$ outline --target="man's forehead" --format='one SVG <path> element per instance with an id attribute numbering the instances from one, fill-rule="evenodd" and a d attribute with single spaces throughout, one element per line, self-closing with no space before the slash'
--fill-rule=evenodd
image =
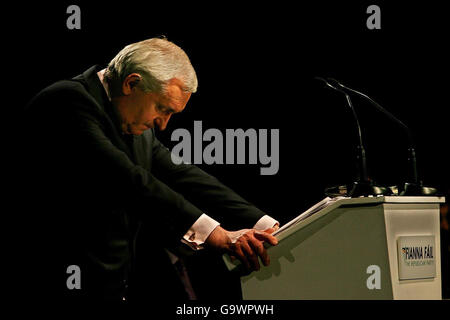
<path id="1" fill-rule="evenodd" d="M 169 83 L 166 87 L 164 92 L 160 95 L 160 104 L 176 109 L 184 109 L 191 95 L 191 93 L 184 90 L 180 85 L 173 83 Z"/>

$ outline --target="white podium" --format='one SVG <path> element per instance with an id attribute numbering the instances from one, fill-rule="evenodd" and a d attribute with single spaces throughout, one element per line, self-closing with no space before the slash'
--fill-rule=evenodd
<path id="1" fill-rule="evenodd" d="M 317 299 L 441 299 L 440 228 L 439 207 L 446 199 L 442 197 L 416 197 L 382 196 L 380 197 L 350 198 L 340 199 L 278 234 L 279 245 L 267 248 L 272 264 L 259 270 L 241 278 L 243 299 L 284 300 Z M 230 269 L 235 269 L 237 265 L 224 256 L 224 260 Z"/>

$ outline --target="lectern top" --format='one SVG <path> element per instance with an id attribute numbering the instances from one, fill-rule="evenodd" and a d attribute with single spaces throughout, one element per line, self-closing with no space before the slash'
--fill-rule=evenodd
<path id="1" fill-rule="evenodd" d="M 445 197 L 429 196 L 384 196 L 384 202 L 391 203 L 444 203 L 445 201 Z"/>
<path id="2" fill-rule="evenodd" d="M 289 222 L 284 226 L 283 226 L 275 233 L 278 239 L 280 240 L 294 233 L 303 227 L 339 207 L 344 206 L 360 206 L 386 203 L 409 204 L 430 204 L 445 203 L 445 197 L 429 196 L 376 196 L 374 197 L 370 196 L 368 197 L 364 197 L 352 198 L 348 197 L 326 198 Z"/>

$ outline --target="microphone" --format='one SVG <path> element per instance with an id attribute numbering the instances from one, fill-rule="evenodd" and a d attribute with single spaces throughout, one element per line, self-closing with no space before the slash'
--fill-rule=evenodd
<path id="1" fill-rule="evenodd" d="M 374 186 L 372 182 L 368 177 L 367 168 L 367 164 L 364 146 L 362 138 L 360 123 L 350 97 L 340 86 L 333 84 L 321 77 L 315 77 L 315 79 L 319 80 L 325 83 L 328 87 L 341 93 L 345 95 L 348 105 L 352 111 L 355 121 L 358 133 L 359 143 L 357 147 L 357 162 L 359 170 L 359 174 L 358 181 L 354 181 L 353 187 L 349 194 L 350 197 L 356 197 L 374 195 L 388 195 L 392 193 L 390 189 Z"/>
<path id="2" fill-rule="evenodd" d="M 354 89 L 348 87 L 344 85 L 335 79 L 331 78 L 327 78 L 328 82 L 333 83 L 329 86 L 339 88 L 339 90 L 346 90 L 364 98 L 370 102 L 373 106 L 384 114 L 392 121 L 398 124 L 406 133 L 408 137 L 409 144 L 408 153 L 408 172 L 407 181 L 403 190 L 400 195 L 416 196 L 419 195 L 434 195 L 437 191 L 435 188 L 425 187 L 422 185 L 422 181 L 419 181 L 417 169 L 417 164 L 414 140 L 411 130 L 401 121 L 367 95 L 361 92 Z"/>

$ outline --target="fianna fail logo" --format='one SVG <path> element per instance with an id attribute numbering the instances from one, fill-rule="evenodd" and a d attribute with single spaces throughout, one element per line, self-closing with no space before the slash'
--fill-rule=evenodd
<path id="1" fill-rule="evenodd" d="M 400 280 L 432 278 L 436 276 L 436 258 L 437 250 L 435 246 L 435 236 L 432 235 L 428 236 L 403 236 L 398 238 L 398 264 L 399 278 Z"/>
<path id="2" fill-rule="evenodd" d="M 425 245 L 427 246 L 422 246 L 402 247 L 402 253 L 405 264 L 409 266 L 418 266 L 428 264 L 434 264 L 434 245 Z"/>

